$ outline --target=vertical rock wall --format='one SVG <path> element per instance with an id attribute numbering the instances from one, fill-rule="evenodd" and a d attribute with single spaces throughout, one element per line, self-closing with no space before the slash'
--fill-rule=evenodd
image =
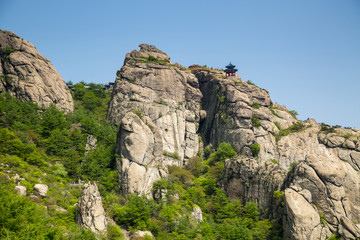
<path id="1" fill-rule="evenodd" d="M 145 44 L 140 44 L 140 51 L 135 50 L 126 55 L 124 65 L 118 72 L 109 107 L 108 116 L 109 121 L 120 126 L 116 153 L 120 155 L 118 162 L 120 185 L 123 193 L 134 193 L 150 195 L 153 181 L 166 175 L 166 165 L 175 164 L 182 166 L 187 159 L 197 154 L 199 147 L 197 131 L 199 126 L 201 94 L 196 77 L 177 64 L 173 64 L 165 53 L 152 46 Z"/>

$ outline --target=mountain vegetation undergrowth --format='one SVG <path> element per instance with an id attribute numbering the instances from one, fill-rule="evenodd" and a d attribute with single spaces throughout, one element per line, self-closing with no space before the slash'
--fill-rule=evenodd
<path id="1" fill-rule="evenodd" d="M 168 167 L 169 177 L 160 179 L 153 186 L 153 199 L 136 195 L 121 196 L 114 164 L 116 158 L 115 149 L 117 128 L 106 121 L 106 115 L 110 94 L 109 90 L 105 92 L 100 84 L 92 84 L 79 83 L 74 85 L 75 112 L 66 114 L 53 106 L 45 109 L 31 102 L 23 102 L 7 94 L 0 94 L 0 212 L 0 239 L 97 239 L 92 232 L 78 227 L 75 220 L 76 204 L 81 194 L 81 182 L 97 182 L 103 201 L 106 212 L 120 226 L 131 232 L 138 230 L 150 230 L 157 239 L 281 239 L 281 231 L 274 231 L 272 220 L 260 218 L 257 204 L 253 202 L 243 203 L 238 199 L 230 200 L 219 187 L 225 159 L 231 159 L 237 154 L 229 143 L 222 143 L 216 148 L 206 147 L 204 156 L 195 156 L 188 160 L 184 168 L 175 165 Z M 46 197 L 30 198 L 34 190 L 34 184 L 42 183 L 48 185 L 49 189 Z M 121 231 L 113 225 L 109 225 L 107 236 L 96 236 L 105 239 L 123 239 Z M 96 148 L 89 150 L 84 149 L 89 134 L 97 139 Z M 27 197 L 17 195 L 14 191 L 16 184 L 27 187 Z M 203 220 L 199 221 L 193 216 L 195 207 L 202 210 Z"/>

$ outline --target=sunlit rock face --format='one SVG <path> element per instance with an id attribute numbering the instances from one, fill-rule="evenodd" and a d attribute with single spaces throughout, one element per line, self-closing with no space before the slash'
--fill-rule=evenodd
<path id="1" fill-rule="evenodd" d="M 150 195 L 153 182 L 161 176 L 166 175 L 166 165 L 175 164 L 182 166 L 187 159 L 196 155 L 199 149 L 199 142 L 197 132 L 199 126 L 200 112 L 200 106 L 202 95 L 200 91 L 197 78 L 191 73 L 182 68 L 179 64 L 173 64 L 167 54 L 150 45 L 140 44 L 140 51 L 134 50 L 126 55 L 124 66 L 118 71 L 109 106 L 108 119 L 112 123 L 121 125 L 118 136 L 117 153 L 120 157 L 118 163 L 120 186 L 124 193 L 134 193 Z"/>
<path id="2" fill-rule="evenodd" d="M 23 101 L 32 101 L 44 107 L 48 107 L 53 103 L 57 108 L 66 112 L 70 112 L 74 110 L 74 103 L 70 92 L 64 81 L 60 75 L 52 65 L 49 60 L 39 53 L 31 43 L 23 39 L 22 39 L 12 32 L 0 30 L 0 54 L 1 58 L 0 71 L 0 92 L 7 92 Z"/>
<path id="3" fill-rule="evenodd" d="M 293 114 L 284 107 L 272 102 L 268 92 L 249 82 L 243 82 L 239 76 L 226 77 L 222 71 L 206 69 L 195 65 L 186 69 L 177 64 L 172 64 L 166 54 L 152 46 L 142 44 L 139 51 L 135 50 L 127 54 L 124 65 L 118 73 L 108 112 L 108 119 L 119 126 L 116 151 L 119 156 L 117 163 L 120 185 L 123 193 L 134 193 L 152 196 L 152 185 L 158 178 L 167 176 L 166 166 L 172 164 L 183 166 L 187 159 L 197 154 L 199 147 L 198 134 L 202 136 L 202 144 L 217 146 L 222 142 L 229 142 L 239 154 L 235 159 L 225 161 L 221 180 L 219 185 L 229 197 L 242 199 L 244 203 L 254 201 L 258 203 L 262 216 L 276 220 L 283 225 L 285 239 L 326 239 L 336 232 L 346 239 L 359 239 L 360 203 L 360 131 L 356 129 L 329 128 L 311 119 L 299 122 Z"/>

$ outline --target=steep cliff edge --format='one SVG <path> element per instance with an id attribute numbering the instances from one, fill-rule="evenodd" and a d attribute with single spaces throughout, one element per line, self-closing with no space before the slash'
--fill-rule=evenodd
<path id="1" fill-rule="evenodd" d="M 22 39 L 12 32 L 0 30 L 0 54 L 1 58 L 0 71 L 0 92 L 7 92 L 16 97 L 24 101 L 32 101 L 38 103 L 40 106 L 47 107 L 53 104 L 61 110 L 68 112 L 74 110 L 74 104 L 71 94 L 64 81 L 59 74 L 51 64 L 50 61 L 40 54 L 32 44 L 27 41 Z"/>
<path id="2" fill-rule="evenodd" d="M 300 122 L 285 108 L 272 103 L 267 91 L 259 88 L 250 83 L 243 82 L 240 78 L 232 77 L 225 79 L 217 74 L 201 70 L 194 72 L 200 83 L 200 88 L 203 94 L 203 108 L 207 113 L 207 117 L 201 125 L 200 130 L 206 143 L 216 145 L 224 141 L 231 143 L 236 151 L 242 154 L 237 160 L 226 160 L 222 180 L 222 187 L 229 197 L 258 202 L 262 213 L 271 218 L 278 218 L 279 212 L 284 211 L 284 239 L 327 239 L 333 232 L 337 232 L 345 239 L 359 239 L 360 233 L 358 223 L 360 218 L 359 165 L 360 130 L 350 129 L 332 128 L 323 124 L 318 124 L 312 119 L 305 122 Z M 283 191 L 284 197 L 284 209 L 280 206 L 276 206 L 275 191 Z"/>
<path id="3" fill-rule="evenodd" d="M 185 160 L 197 154 L 199 147 L 199 142 L 197 133 L 200 117 L 200 104 L 202 95 L 199 89 L 198 81 L 195 76 L 177 64 L 173 64 L 165 53 L 152 46 L 145 44 L 140 44 L 140 51 L 135 50 L 127 54 L 123 67 L 118 72 L 108 111 L 108 120 L 115 124 L 121 123 L 118 135 L 117 153 L 121 157 L 118 162 L 120 185 L 124 193 L 150 194 L 153 182 L 161 176 L 166 176 L 166 165 L 173 164 L 182 166 Z"/>

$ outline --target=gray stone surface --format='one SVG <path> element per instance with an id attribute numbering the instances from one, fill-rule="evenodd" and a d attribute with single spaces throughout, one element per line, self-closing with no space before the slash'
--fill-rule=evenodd
<path id="1" fill-rule="evenodd" d="M 79 200 L 76 215 L 76 220 L 78 224 L 87 228 L 96 233 L 101 233 L 106 231 L 108 222 L 106 218 L 104 209 L 102 203 L 102 199 L 98 190 L 96 184 L 84 184 L 83 196 L 79 198 Z"/>
<path id="2" fill-rule="evenodd" d="M 199 149 L 199 142 L 197 132 L 199 126 L 201 94 L 196 77 L 189 72 L 179 68 L 181 66 L 172 64 L 169 57 L 163 52 L 152 46 L 141 44 L 140 51 L 135 50 L 126 55 L 124 66 L 118 72 L 111 98 L 107 117 L 109 121 L 115 124 L 121 123 L 118 135 L 117 152 L 121 157 L 118 163 L 120 185 L 123 193 L 143 193 L 150 195 L 153 182 L 161 176 L 161 170 L 165 170 L 167 165 L 172 164 L 182 166 L 187 159 L 196 155 Z M 157 61 L 148 61 L 148 56 L 153 56 Z M 174 158 L 165 155 L 178 156 Z"/>
<path id="3" fill-rule="evenodd" d="M 96 148 L 97 140 L 94 136 L 90 135 L 89 136 L 88 134 L 87 139 L 85 147 L 86 152 L 87 152 L 95 148 Z"/>
<path id="4" fill-rule="evenodd" d="M 35 193 L 39 196 L 44 197 L 46 196 L 48 190 L 48 186 L 45 184 L 35 184 L 33 188 L 34 188 Z"/>
<path id="5" fill-rule="evenodd" d="M 195 205 L 193 208 L 193 211 L 191 212 L 191 216 L 194 218 L 197 223 L 198 223 L 202 221 L 203 221 L 203 216 L 202 211 L 200 207 Z"/>
<path id="6" fill-rule="evenodd" d="M 146 235 L 150 237 L 153 237 L 152 233 L 149 231 L 143 231 L 139 230 L 137 231 L 132 235 L 130 239 L 143 239 Z"/>
<path id="7" fill-rule="evenodd" d="M 277 208 L 276 201 L 273 197 L 275 191 L 280 191 L 286 176 L 286 171 L 281 168 L 276 164 L 272 163 L 271 161 L 264 164 L 259 164 L 256 159 L 243 156 L 241 156 L 234 160 L 226 160 L 222 180 L 222 188 L 229 197 L 231 199 L 239 198 L 244 202 L 255 201 L 253 202 L 258 202 L 261 214 L 267 217 L 274 218 L 279 217 L 279 212 Z"/>
<path id="8" fill-rule="evenodd" d="M 59 109 L 68 112 L 73 111 L 74 105 L 72 97 L 68 88 L 60 75 L 51 64 L 49 60 L 39 53 L 33 45 L 27 41 L 22 39 L 12 32 L 0 30 L 0 53 L 1 57 L 0 70 L 0 92 L 7 92 L 23 101 L 33 101 L 44 107 L 49 107 L 52 103 Z M 6 52 L 6 49 L 12 48 L 14 52 Z"/>
<path id="9" fill-rule="evenodd" d="M 19 186 L 15 186 L 15 190 L 18 195 L 22 196 L 26 196 L 27 194 L 27 190 L 25 186 L 17 185 Z"/>

